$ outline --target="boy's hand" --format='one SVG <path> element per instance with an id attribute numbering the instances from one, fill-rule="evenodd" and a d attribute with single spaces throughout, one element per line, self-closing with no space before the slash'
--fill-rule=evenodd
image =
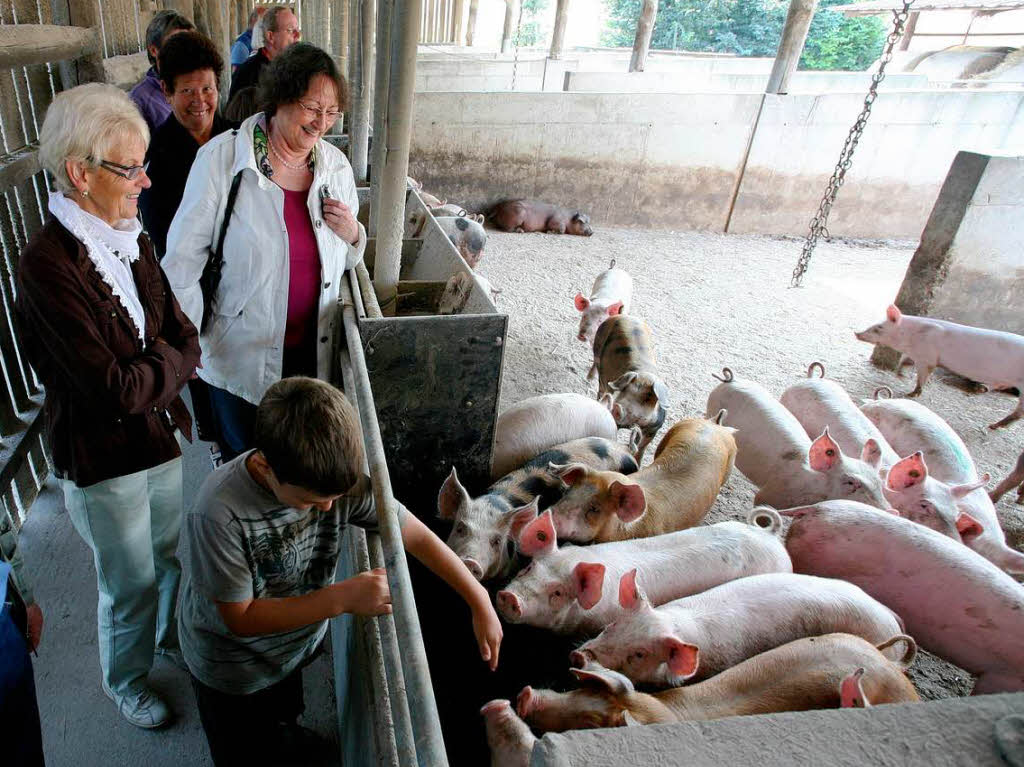
<path id="1" fill-rule="evenodd" d="M 339 583 L 332 584 L 329 588 L 336 592 L 342 607 L 341 612 L 365 616 L 375 616 L 392 613 L 391 597 L 385 569 L 379 568 L 369 571 L 360 573 Z"/>
<path id="2" fill-rule="evenodd" d="M 482 660 L 488 663 L 489 667 L 492 671 L 497 669 L 500 647 L 503 637 L 503 631 L 497 615 L 488 598 L 474 605 L 472 612 L 474 633 L 477 640 Z"/>

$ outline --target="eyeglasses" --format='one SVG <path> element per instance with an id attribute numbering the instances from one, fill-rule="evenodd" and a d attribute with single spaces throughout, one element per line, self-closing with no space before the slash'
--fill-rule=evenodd
<path id="1" fill-rule="evenodd" d="M 335 122 L 341 114 L 340 110 L 325 110 L 317 106 L 298 101 L 299 105 L 310 115 L 319 118 L 324 118 L 330 123 Z"/>
<path id="2" fill-rule="evenodd" d="M 116 175 L 131 181 L 135 180 L 145 169 L 145 165 L 139 165 L 127 166 L 105 160 L 98 160 L 90 156 L 85 159 L 90 162 Z"/>

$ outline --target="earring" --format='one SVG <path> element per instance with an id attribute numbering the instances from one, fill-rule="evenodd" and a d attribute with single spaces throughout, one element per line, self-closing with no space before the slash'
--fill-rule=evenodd
<path id="1" fill-rule="evenodd" d="M 82 191 L 82 195 L 83 197 L 87 197 L 89 196 L 89 192 L 88 189 Z"/>

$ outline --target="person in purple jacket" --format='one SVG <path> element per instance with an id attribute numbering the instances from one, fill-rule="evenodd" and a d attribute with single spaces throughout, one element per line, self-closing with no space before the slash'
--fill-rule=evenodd
<path id="1" fill-rule="evenodd" d="M 142 80 L 132 88 L 129 94 L 143 116 L 151 134 L 164 122 L 171 113 L 171 107 L 161 88 L 157 55 L 164 42 L 175 33 L 194 29 L 194 24 L 176 11 L 162 10 L 155 13 L 146 30 L 146 51 L 151 66 Z"/>

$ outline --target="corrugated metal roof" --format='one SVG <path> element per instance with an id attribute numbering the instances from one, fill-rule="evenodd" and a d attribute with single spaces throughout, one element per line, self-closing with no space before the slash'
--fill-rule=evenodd
<path id="1" fill-rule="evenodd" d="M 911 7 L 911 11 L 964 10 L 972 10 L 993 12 L 1024 9 L 1024 0 L 917 0 Z M 902 0 L 866 0 L 868 1 L 842 5 L 832 6 L 827 9 L 840 12 L 848 16 L 875 15 L 901 9 L 903 5 Z"/>

